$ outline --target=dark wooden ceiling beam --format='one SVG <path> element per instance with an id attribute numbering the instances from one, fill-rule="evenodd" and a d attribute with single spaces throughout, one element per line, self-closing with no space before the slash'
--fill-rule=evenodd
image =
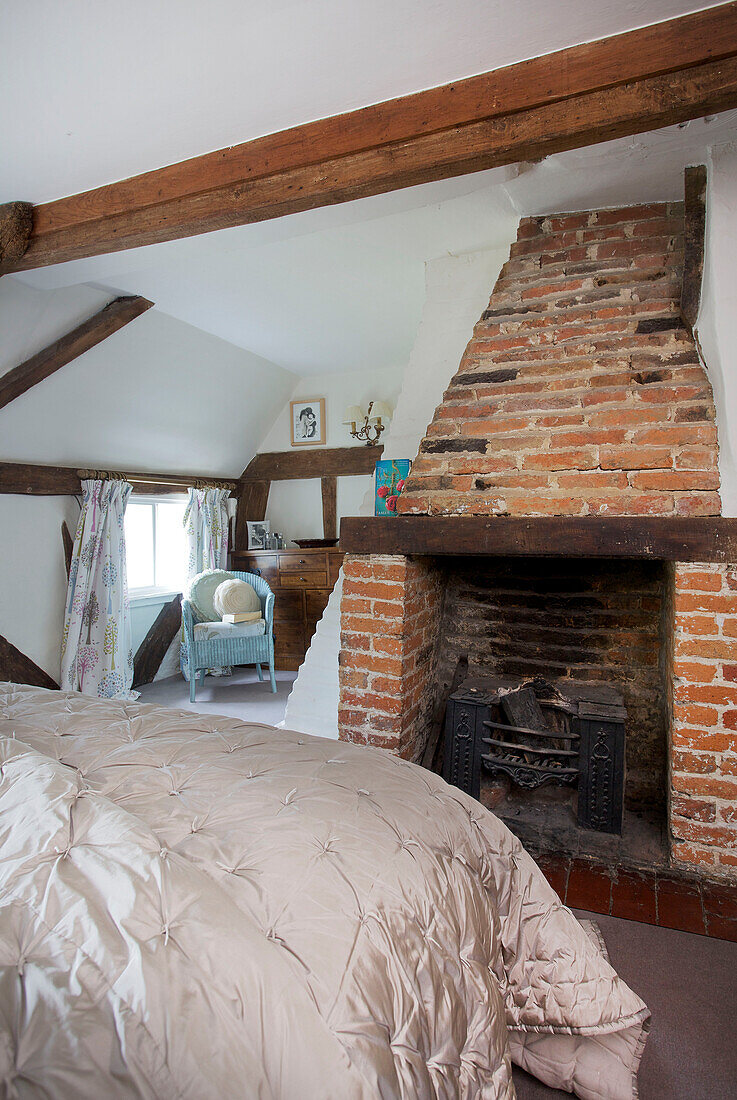
<path id="1" fill-rule="evenodd" d="M 21 259 L 27 248 L 32 231 L 33 219 L 33 207 L 30 203 L 22 202 L 8 202 L 0 206 L 0 272 L 11 267 Z"/>
<path id="2" fill-rule="evenodd" d="M 733 562 L 737 560 L 737 519 L 718 517 L 690 518 L 580 517 L 397 516 L 393 517 L 346 517 L 341 520 L 340 545 L 343 552 L 355 554 L 394 554 L 444 556 L 494 556 L 646 558 L 676 561 Z"/>
<path id="3" fill-rule="evenodd" d="M 144 297 L 129 296 L 116 298 L 93 316 L 38 353 L 0 377 L 0 408 L 2 408 L 82 354 L 103 341 L 152 307 L 153 303 Z"/>
<path id="4" fill-rule="evenodd" d="M 0 494 L 38 495 L 45 496 L 68 495 L 78 495 L 81 491 L 79 474 L 75 468 L 26 463 L 0 462 Z"/>
<path id="5" fill-rule="evenodd" d="M 329 448 L 308 448 L 290 451 L 260 453 L 255 455 L 241 476 L 241 481 L 276 481 L 298 479 L 313 479 L 331 477 L 372 474 L 376 464 L 383 454 L 383 445 L 373 446 Z"/>
<path id="6" fill-rule="evenodd" d="M 25 255 L 7 270 L 30 268 L 174 239 L 323 206 L 610 140 L 737 106 L 737 3 L 733 2 L 634 31 L 574 47 L 454 83 L 284 131 L 35 208 L 33 232 Z"/>

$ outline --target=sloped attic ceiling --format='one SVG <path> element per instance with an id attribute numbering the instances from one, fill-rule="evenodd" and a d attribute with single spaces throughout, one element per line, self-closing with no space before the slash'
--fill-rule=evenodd
<path id="1" fill-rule="evenodd" d="M 280 367 L 153 308 L 0 410 L 0 458 L 42 463 L 239 476 L 293 387 L 295 376 Z M 0 282 L 0 374 L 41 349 L 104 306 L 113 297 L 109 292 L 78 285 L 55 291 L 36 290 L 7 275 Z"/>

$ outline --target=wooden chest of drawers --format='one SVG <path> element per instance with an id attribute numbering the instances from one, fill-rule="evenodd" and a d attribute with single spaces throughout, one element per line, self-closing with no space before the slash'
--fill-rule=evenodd
<path id="1" fill-rule="evenodd" d="M 277 669 L 296 670 L 301 664 L 338 575 L 344 554 L 338 549 L 310 549 L 275 551 L 231 551 L 232 568 L 241 571 L 254 571 L 258 569 L 275 594 L 275 661 Z"/>

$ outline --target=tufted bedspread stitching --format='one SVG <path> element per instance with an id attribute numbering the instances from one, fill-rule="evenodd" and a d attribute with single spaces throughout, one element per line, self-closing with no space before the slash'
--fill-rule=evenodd
<path id="1" fill-rule="evenodd" d="M 562 1064 L 541 1073 L 552 1083 L 601 1100 L 631 1096 L 647 1011 L 560 902 L 521 845 L 495 817 L 437 776 L 383 752 L 219 717 L 0 683 L 0 1074 L 9 1096 L 96 1096 L 145 1097 L 388 1097 L 513 1097 L 510 1056 L 538 1072 L 563 1044 Z M 590 1069 L 583 1037 L 591 1035 L 616 1064 L 617 1073 Z M 32 981 L 18 979 L 19 958 Z"/>

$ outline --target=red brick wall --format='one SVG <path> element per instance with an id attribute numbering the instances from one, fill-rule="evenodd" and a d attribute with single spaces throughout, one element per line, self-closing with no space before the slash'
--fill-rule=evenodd
<path id="1" fill-rule="evenodd" d="M 398 556 L 347 556 L 344 560 L 344 583 L 341 610 L 341 647 L 339 671 L 339 733 L 342 740 L 384 747 L 408 759 L 417 760 L 422 754 L 434 703 L 437 657 L 436 648 L 442 598 L 440 576 L 430 562 Z"/>
<path id="2" fill-rule="evenodd" d="M 737 568 L 712 564 L 678 564 L 675 568 L 675 591 L 673 679 L 674 687 L 671 766 L 671 826 L 673 859 L 737 875 Z"/>
<path id="3" fill-rule="evenodd" d="M 711 388 L 691 337 L 679 320 L 683 238 L 682 204 L 656 204 L 617 210 L 523 219 L 509 259 L 423 442 L 398 507 L 404 513 L 546 515 L 714 515 L 720 512 L 715 415 Z"/>

